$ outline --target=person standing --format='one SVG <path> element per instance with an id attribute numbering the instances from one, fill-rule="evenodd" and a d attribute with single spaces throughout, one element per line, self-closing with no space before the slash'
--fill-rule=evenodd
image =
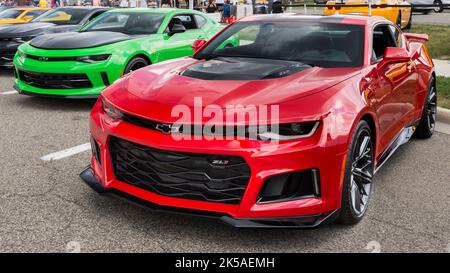
<path id="1" fill-rule="evenodd" d="M 230 0 L 225 0 L 224 3 L 223 7 L 222 14 L 221 22 L 226 23 L 228 23 L 231 17 L 231 7 Z"/>

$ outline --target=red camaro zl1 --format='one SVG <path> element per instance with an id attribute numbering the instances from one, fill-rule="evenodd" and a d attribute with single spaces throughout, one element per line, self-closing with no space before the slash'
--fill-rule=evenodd
<path id="1" fill-rule="evenodd" d="M 428 138 L 433 134 L 436 114 L 436 95 L 434 67 L 423 42 L 429 38 L 425 35 L 404 33 L 395 25 L 381 17 L 268 15 L 246 18 L 230 25 L 208 42 L 198 40 L 193 44 L 195 55 L 146 67 L 124 76 L 105 90 L 93 108 L 90 120 L 92 151 L 91 165 L 81 173 L 82 179 L 99 193 L 112 193 L 150 207 L 214 217 L 238 227 L 313 227 L 332 220 L 347 224 L 357 223 L 365 215 L 373 187 L 373 176 L 399 146 L 413 137 Z"/>

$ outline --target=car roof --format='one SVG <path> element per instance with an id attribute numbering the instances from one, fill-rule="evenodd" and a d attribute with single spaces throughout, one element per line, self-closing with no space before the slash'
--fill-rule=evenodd
<path id="1" fill-rule="evenodd" d="M 186 12 L 193 13 L 197 11 L 184 9 L 168 8 L 130 8 L 128 9 L 114 9 L 108 12 L 119 12 L 117 13 L 126 12 L 149 12 L 156 13 L 167 14 L 177 12 Z"/>
<path id="2" fill-rule="evenodd" d="M 308 15 L 292 13 L 283 14 L 259 15 L 246 17 L 238 21 L 247 22 L 257 22 L 270 21 L 274 22 L 279 21 L 305 21 L 329 23 L 336 23 L 353 24 L 364 25 L 368 24 L 370 25 L 380 21 L 385 22 L 391 22 L 386 19 L 382 17 L 378 16 L 369 16 L 355 15 L 339 14 L 327 16 L 319 15 Z"/>
<path id="3" fill-rule="evenodd" d="M 53 9 L 53 10 L 60 9 L 77 9 L 94 10 L 108 10 L 112 9 L 110 7 L 92 6 L 65 6 L 63 7 L 58 7 Z"/>
<path id="4" fill-rule="evenodd" d="M 13 7 L 15 8 L 10 8 L 10 10 L 18 10 L 22 11 L 35 10 L 48 10 L 49 8 L 33 7 Z"/>

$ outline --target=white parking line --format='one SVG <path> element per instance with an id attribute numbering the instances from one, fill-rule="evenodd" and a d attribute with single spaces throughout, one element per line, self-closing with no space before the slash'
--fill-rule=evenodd
<path id="1" fill-rule="evenodd" d="M 1 95 L 6 95 L 19 93 L 17 91 L 13 90 L 11 91 L 0 92 Z"/>
<path id="2" fill-rule="evenodd" d="M 41 160 L 46 161 L 53 161 L 62 159 L 81 153 L 90 150 L 91 146 L 89 142 L 84 144 L 80 145 L 70 148 L 60 151 L 46 155 L 40 158 Z"/>

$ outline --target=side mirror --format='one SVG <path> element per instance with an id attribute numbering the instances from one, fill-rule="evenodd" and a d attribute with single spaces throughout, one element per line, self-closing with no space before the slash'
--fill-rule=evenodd
<path id="1" fill-rule="evenodd" d="M 397 63 L 406 62 L 410 60 L 410 57 L 406 49 L 402 48 L 392 47 L 387 47 L 385 50 L 383 58 L 382 63 L 386 64 L 391 63 Z"/>
<path id="2" fill-rule="evenodd" d="M 179 24 L 174 24 L 172 27 L 171 31 L 170 29 L 168 35 L 171 36 L 172 36 L 177 33 L 181 33 L 186 31 L 186 29 L 183 25 Z"/>
<path id="3" fill-rule="evenodd" d="M 195 40 L 192 44 L 191 46 L 194 51 L 195 52 L 196 52 L 202 47 L 206 44 L 206 40 Z"/>

